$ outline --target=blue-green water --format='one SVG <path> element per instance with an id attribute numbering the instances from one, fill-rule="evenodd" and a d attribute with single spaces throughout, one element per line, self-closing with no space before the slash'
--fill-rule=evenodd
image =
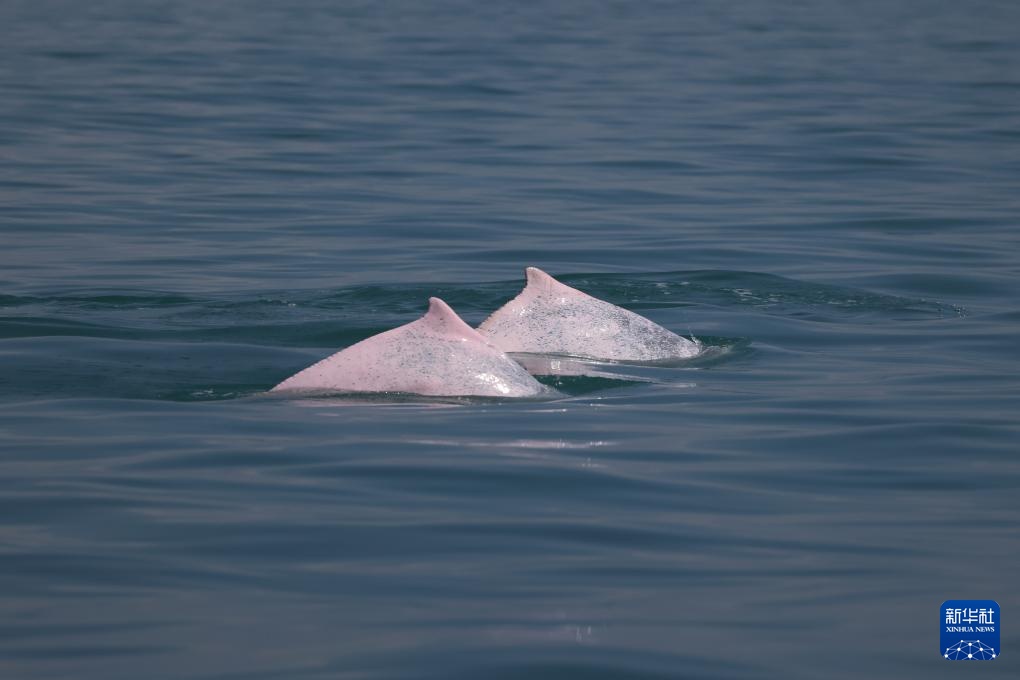
<path id="1" fill-rule="evenodd" d="M 1020 498 L 1018 357 L 1020 241 L 1020 6 L 1014 2 L 549 2 L 490 4 L 463 2 L 8 2 L 0 7 L 0 678 L 15 680 L 438 678 L 954 678 L 969 670 L 938 656 L 938 604 L 949 598 L 995 598 L 1005 617 L 1001 657 L 980 667 L 987 677 L 1017 677 L 1020 651 Z M 277 399 L 261 394 L 281 379 L 338 348 L 418 317 L 436 294 L 475 324 L 521 288 L 524 265 L 538 265 L 569 284 L 707 341 L 713 354 L 683 367 L 629 367 L 639 379 L 563 378 L 551 400 Z"/>

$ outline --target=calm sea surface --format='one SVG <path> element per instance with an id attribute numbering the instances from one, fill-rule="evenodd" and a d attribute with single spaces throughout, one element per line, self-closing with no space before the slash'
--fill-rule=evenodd
<path id="1" fill-rule="evenodd" d="M 1005 618 L 1000 659 L 979 666 L 984 677 L 1020 677 L 1020 4 L 1013 2 L 434 2 L 7 0 L 0 5 L 0 676 L 5 680 L 295 680 L 419 678 L 957 678 L 973 669 L 940 658 L 938 607 L 947 598 L 995 598 Z M 709 344 L 711 356 L 677 368 L 632 367 L 623 376 L 553 379 L 560 396 L 540 401 L 268 398 L 264 390 L 340 347 L 419 317 L 436 294 L 474 324 L 519 291 L 527 264 Z"/>

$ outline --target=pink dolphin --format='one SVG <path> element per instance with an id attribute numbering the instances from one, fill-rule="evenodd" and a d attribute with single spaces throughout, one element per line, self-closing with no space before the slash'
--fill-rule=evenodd
<path id="1" fill-rule="evenodd" d="M 479 332 L 505 352 L 544 354 L 559 354 L 603 360 L 644 362 L 691 358 L 698 355 L 704 347 L 695 339 L 686 339 L 637 314 L 593 297 L 559 282 L 546 273 L 534 267 L 527 267 L 526 272 L 527 284 L 521 293 L 487 318 L 478 328 Z"/>
<path id="2" fill-rule="evenodd" d="M 326 358 L 280 383 L 271 391 L 338 392 L 394 392 L 436 396 L 528 397 L 542 394 L 548 391 L 522 367 L 466 323 L 441 299 L 433 297 L 430 301 L 428 312 L 418 320 L 371 337 Z"/>

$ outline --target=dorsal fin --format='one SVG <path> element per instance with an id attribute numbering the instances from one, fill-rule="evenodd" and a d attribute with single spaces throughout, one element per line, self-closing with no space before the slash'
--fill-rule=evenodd
<path id="1" fill-rule="evenodd" d="M 497 348 L 485 337 L 470 327 L 442 300 L 430 297 L 428 311 L 421 317 L 409 323 L 365 339 L 326 358 L 288 378 L 275 387 L 274 391 L 393 392 L 443 396 L 523 397 L 543 394 L 546 389 L 526 372 L 524 368 Z"/>
<path id="2" fill-rule="evenodd" d="M 558 294 L 562 296 L 575 296 L 585 298 L 591 298 L 588 294 L 571 287 L 557 280 L 550 275 L 536 267 L 526 267 L 526 279 L 527 283 L 522 294 L 526 291 L 535 295 L 548 294 Z"/>
<path id="3" fill-rule="evenodd" d="M 490 346 L 492 342 L 472 328 L 446 303 L 438 297 L 430 297 L 429 302 L 429 308 L 427 313 L 422 317 L 421 322 L 431 331 L 439 335 L 453 336 L 466 340 L 476 340 Z"/>
<path id="4" fill-rule="evenodd" d="M 527 286 L 542 290 L 551 290 L 558 286 L 563 285 L 545 272 L 536 267 L 526 267 L 526 278 Z"/>
<path id="5" fill-rule="evenodd" d="M 689 358 L 698 355 L 703 348 L 698 342 L 685 339 L 640 315 L 592 296 L 558 281 L 538 268 L 526 267 L 527 284 L 522 292 L 488 317 L 478 328 L 492 343 L 503 351 L 544 354 L 565 354 L 602 360 L 625 361 L 653 361 Z"/>

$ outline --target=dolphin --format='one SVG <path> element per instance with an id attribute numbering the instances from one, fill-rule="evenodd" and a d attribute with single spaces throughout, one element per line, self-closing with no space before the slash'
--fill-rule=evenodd
<path id="1" fill-rule="evenodd" d="M 529 374 L 525 369 L 466 323 L 442 299 L 431 297 L 427 314 L 419 319 L 368 338 L 328 357 L 294 375 L 272 388 L 273 392 L 391 392 L 438 396 L 527 397 L 544 394 L 550 391 Z"/>
<path id="2" fill-rule="evenodd" d="M 695 339 L 686 339 L 633 312 L 596 298 L 563 284 L 538 268 L 528 267 L 526 271 L 526 285 L 522 292 L 492 314 L 478 327 L 478 331 L 497 347 L 509 353 L 553 354 L 612 361 L 653 362 L 692 358 L 700 353 L 704 346 Z"/>

